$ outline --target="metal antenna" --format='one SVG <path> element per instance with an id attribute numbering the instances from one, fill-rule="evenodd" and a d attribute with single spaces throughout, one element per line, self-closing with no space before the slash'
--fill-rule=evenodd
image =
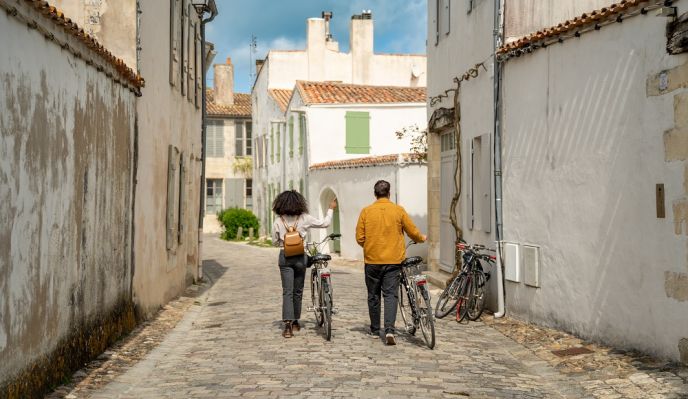
<path id="1" fill-rule="evenodd" d="M 251 36 L 251 40 L 249 46 L 250 55 L 249 76 L 251 84 L 252 84 L 256 77 L 255 68 L 255 55 L 257 51 L 257 38 L 256 36 L 252 34 Z"/>

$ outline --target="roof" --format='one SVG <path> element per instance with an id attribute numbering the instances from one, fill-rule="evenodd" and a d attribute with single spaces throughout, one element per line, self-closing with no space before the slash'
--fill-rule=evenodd
<path id="1" fill-rule="evenodd" d="M 63 12 L 55 7 L 50 5 L 47 1 L 35 0 L 31 1 L 27 0 L 23 2 L 40 13 L 57 28 L 61 28 L 65 33 L 76 38 L 98 55 L 102 59 L 113 67 L 124 81 L 137 89 L 144 87 L 144 79 L 136 72 L 127 66 L 123 60 L 116 57 L 102 45 L 92 36 L 87 33 L 69 18 L 65 16 Z M 6 9 L 9 15 L 12 15 L 19 19 L 27 19 L 23 16 L 18 16 L 17 11 L 14 7 L 8 6 L 0 2 L 0 6 Z M 35 23 L 29 25 L 31 28 Z M 58 43 L 64 47 L 64 44 Z M 57 40 L 53 37 L 52 40 Z"/>
<path id="2" fill-rule="evenodd" d="M 296 87 L 305 104 L 378 104 L 401 103 L 426 103 L 426 87 L 411 87 L 377 86 L 346 84 L 335 82 L 319 82 L 297 81 Z"/>
<path id="3" fill-rule="evenodd" d="M 421 155 L 409 153 L 402 154 L 394 154 L 374 156 L 365 157 L 334 161 L 330 161 L 314 164 L 310 166 L 310 170 L 339 169 L 345 168 L 368 167 L 399 164 L 406 163 L 416 163 L 420 162 Z"/>
<path id="4" fill-rule="evenodd" d="M 293 90 L 283 89 L 269 89 L 269 94 L 275 101 L 279 106 L 279 107 L 282 112 L 286 112 L 289 103 L 292 96 Z"/>
<path id="5" fill-rule="evenodd" d="M 548 28 L 535 32 L 508 43 L 498 49 L 497 54 L 503 59 L 519 55 L 524 51 L 528 52 L 545 47 L 551 43 L 556 42 L 569 37 L 577 37 L 584 33 L 595 30 L 599 30 L 602 27 L 617 22 L 621 22 L 624 18 L 643 13 L 649 10 L 643 9 L 633 10 L 651 0 L 622 0 L 607 7 L 606 7 L 586 13 Z M 658 7 L 662 5 L 663 1 L 654 0 L 648 7 Z"/>
<path id="6" fill-rule="evenodd" d="M 209 116 L 241 117 L 251 117 L 252 106 L 251 103 L 251 98 L 250 94 L 238 93 L 234 93 L 234 104 L 227 106 L 216 104 L 214 101 L 214 89 L 207 89 L 206 96 L 206 109 Z"/>

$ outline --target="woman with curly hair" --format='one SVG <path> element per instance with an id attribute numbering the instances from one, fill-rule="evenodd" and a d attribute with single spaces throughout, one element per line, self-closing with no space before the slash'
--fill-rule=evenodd
<path id="1" fill-rule="evenodd" d="M 337 205 L 336 198 L 331 201 L 326 216 L 322 219 L 318 219 L 308 214 L 307 202 L 301 194 L 294 190 L 289 190 L 281 193 L 275 198 L 272 209 L 277 216 L 273 226 L 273 245 L 281 247 L 278 262 L 281 276 L 283 293 L 282 318 L 284 322 L 283 338 L 293 338 L 293 332 L 300 331 L 299 319 L 301 314 L 302 297 L 307 265 L 307 258 L 306 254 L 285 257 L 284 248 L 284 237 L 291 227 L 295 228 L 304 240 L 309 228 L 325 228 L 329 226 L 332 220 L 333 212 Z"/>

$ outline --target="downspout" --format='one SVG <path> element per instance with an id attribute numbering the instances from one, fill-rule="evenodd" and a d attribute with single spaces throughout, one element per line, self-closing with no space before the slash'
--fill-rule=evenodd
<path id="1" fill-rule="evenodd" d="M 495 318 L 502 318 L 505 314 L 505 298 L 503 264 L 503 247 L 502 249 L 503 231 L 502 198 L 502 180 L 501 139 L 502 128 L 501 123 L 501 90 L 500 90 L 502 74 L 501 73 L 502 69 L 497 56 L 497 51 L 502 44 L 503 34 L 503 18 L 504 0 L 495 0 L 493 44 L 494 42 L 493 61 L 493 72 L 494 92 L 493 96 L 494 108 L 493 112 L 494 116 L 494 173 L 495 195 L 495 212 L 497 255 L 498 259 L 497 268 L 498 302 L 497 311 L 494 315 Z"/>
<path id="2" fill-rule="evenodd" d="M 202 55 L 201 59 L 202 77 L 202 104 L 201 155 L 201 162 L 202 162 L 200 183 L 199 216 L 198 241 L 198 259 L 197 270 L 198 280 L 203 280 L 202 258 L 203 230 L 205 211 L 205 177 L 206 155 L 206 119 L 207 115 L 206 102 L 206 92 L 207 88 L 206 79 L 206 39 L 205 28 L 206 24 L 211 22 L 218 14 L 217 8 L 214 0 L 209 1 L 208 9 L 198 15 L 203 15 L 206 11 L 210 12 L 210 16 L 205 19 L 201 19 L 201 41 Z"/>

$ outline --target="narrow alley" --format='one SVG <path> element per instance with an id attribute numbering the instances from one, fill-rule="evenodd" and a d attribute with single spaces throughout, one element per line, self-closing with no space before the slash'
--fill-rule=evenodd
<path id="1" fill-rule="evenodd" d="M 646 398 L 688 398 L 687 374 L 684 368 L 682 378 L 673 374 L 638 370 L 627 378 L 600 380 L 610 370 L 600 370 L 571 374 L 560 372 L 531 351 L 483 322 L 458 325 L 451 317 L 437 321 L 437 347 L 433 350 L 427 349 L 421 340 L 400 332 L 397 346 L 388 346 L 366 335 L 367 321 L 366 299 L 362 271 L 358 267 L 339 261 L 333 265 L 334 294 L 340 312 L 334 316 L 333 340 L 328 343 L 314 323 L 312 313 L 304 312 L 305 327 L 291 339 L 283 339 L 280 334 L 280 282 L 275 264 L 276 250 L 226 242 L 214 237 L 206 237 L 205 268 L 213 286 L 198 297 L 179 323 L 147 357 L 105 386 L 88 396 L 79 384 L 71 397 L 112 398 L 213 398 L 236 397 L 347 397 L 376 398 L 414 397 L 527 398 Z M 304 310 L 310 298 L 307 287 L 304 296 Z"/>

